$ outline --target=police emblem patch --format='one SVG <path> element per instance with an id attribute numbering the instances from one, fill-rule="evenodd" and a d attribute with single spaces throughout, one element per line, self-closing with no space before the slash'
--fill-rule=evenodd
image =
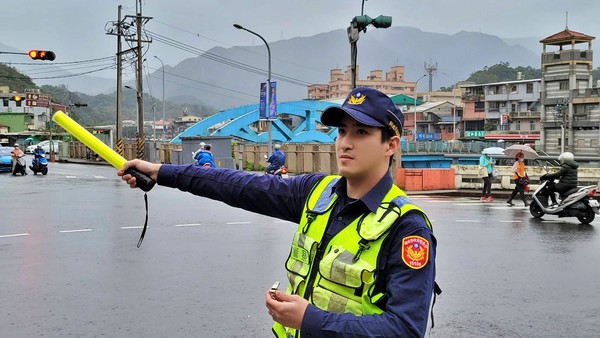
<path id="1" fill-rule="evenodd" d="M 418 236 L 409 236 L 403 238 L 402 243 L 402 258 L 406 265 L 411 268 L 416 269 L 420 269 L 426 265 L 428 261 L 429 242 L 422 237 Z"/>

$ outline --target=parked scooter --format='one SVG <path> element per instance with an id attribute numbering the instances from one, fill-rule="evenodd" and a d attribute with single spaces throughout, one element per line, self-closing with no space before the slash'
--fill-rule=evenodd
<path id="1" fill-rule="evenodd" d="M 533 200 L 530 206 L 530 213 L 536 218 L 541 218 L 544 214 L 555 215 L 559 217 L 575 217 L 583 224 L 590 224 L 594 219 L 596 214 L 599 214 L 600 204 L 593 196 L 599 188 L 595 185 L 574 188 L 560 195 L 561 200 L 557 207 L 548 207 L 548 199 L 549 197 L 548 186 L 554 184 L 554 180 L 546 180 L 536 189 L 532 196 Z"/>
<path id="2" fill-rule="evenodd" d="M 13 171 L 13 175 L 17 175 L 17 173 L 21 173 L 22 176 L 27 175 L 26 168 L 27 167 L 26 163 L 25 154 L 19 154 L 21 155 L 16 155 L 15 160 L 14 168 Z"/>
<path id="3" fill-rule="evenodd" d="M 32 165 L 28 167 L 33 171 L 34 175 L 35 175 L 39 172 L 40 172 L 44 175 L 48 174 L 48 162 L 45 154 L 40 154 L 42 155 L 36 155 L 33 161 L 32 160 Z"/>

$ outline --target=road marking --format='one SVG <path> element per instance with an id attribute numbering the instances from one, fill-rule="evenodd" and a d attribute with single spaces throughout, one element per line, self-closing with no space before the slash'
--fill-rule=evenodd
<path id="1" fill-rule="evenodd" d="M 225 224 L 227 225 L 231 225 L 246 224 L 250 224 L 252 223 L 247 221 L 243 221 L 241 222 L 229 222 Z"/>
<path id="2" fill-rule="evenodd" d="M 144 227 L 142 226 L 124 226 L 126 227 L 121 227 L 121 229 L 140 229 Z"/>
<path id="3" fill-rule="evenodd" d="M 69 175 L 68 175 L 67 174 L 66 178 L 75 178 L 76 180 L 77 176 Z"/>
<path id="4" fill-rule="evenodd" d="M 14 237 L 23 236 L 29 236 L 29 233 L 22 233 L 18 234 L 2 235 L 0 235 L 0 238 Z"/>
<path id="5" fill-rule="evenodd" d="M 107 177 L 101 176 L 94 176 L 94 178 L 99 179 L 104 179 Z"/>
<path id="6" fill-rule="evenodd" d="M 174 226 L 179 227 L 185 227 L 198 226 L 202 225 L 200 223 L 197 223 L 193 224 L 177 224 Z"/>
<path id="7" fill-rule="evenodd" d="M 59 231 L 59 232 L 63 233 L 67 233 L 84 232 L 88 232 L 93 230 L 88 228 L 87 228 L 85 229 L 81 229 L 65 230 Z"/>
<path id="8" fill-rule="evenodd" d="M 457 222 L 475 222 L 473 223 L 477 222 L 477 223 L 481 221 L 479 220 L 454 220 Z"/>
<path id="9" fill-rule="evenodd" d="M 499 221 L 502 223 L 520 223 L 523 221 L 517 220 L 513 220 L 509 221 Z"/>

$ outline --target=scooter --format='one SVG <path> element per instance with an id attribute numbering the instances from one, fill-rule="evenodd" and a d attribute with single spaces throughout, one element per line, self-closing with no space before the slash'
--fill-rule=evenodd
<path id="1" fill-rule="evenodd" d="M 560 195 L 561 200 L 557 207 L 548 207 L 548 201 L 549 195 L 548 186 L 554 184 L 554 180 L 546 180 L 532 193 L 533 201 L 530 206 L 530 214 L 536 218 L 541 218 L 544 214 L 553 215 L 560 217 L 575 217 L 583 224 L 590 224 L 594 219 L 596 214 L 599 214 L 600 204 L 594 197 L 598 187 L 594 185 L 573 188 L 565 193 Z"/>
<path id="2" fill-rule="evenodd" d="M 13 171 L 13 175 L 17 175 L 17 173 L 21 173 L 22 176 L 27 175 L 26 170 L 26 163 L 25 154 L 19 154 L 21 155 L 16 155 L 14 168 Z"/>
<path id="3" fill-rule="evenodd" d="M 283 165 L 279 167 L 279 168 L 266 171 L 265 173 L 268 174 L 278 176 L 284 178 L 285 178 L 289 177 L 287 167 L 284 165 Z"/>
<path id="4" fill-rule="evenodd" d="M 284 165 L 282 165 L 278 168 L 267 170 L 266 169 L 265 174 L 267 174 L 281 177 L 282 178 L 288 178 L 289 176 L 287 167 Z M 267 161 L 267 169 L 270 165 L 270 162 Z M 268 158 L 265 154 L 264 156 L 266 160 Z"/>
<path id="5" fill-rule="evenodd" d="M 28 167 L 33 171 L 34 175 L 35 175 L 39 172 L 41 172 L 45 176 L 48 172 L 48 162 L 45 154 L 40 154 L 42 155 L 37 155 L 32 162 L 32 165 Z"/>

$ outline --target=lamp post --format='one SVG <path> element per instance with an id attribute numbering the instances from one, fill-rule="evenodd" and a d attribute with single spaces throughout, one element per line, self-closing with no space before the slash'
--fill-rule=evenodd
<path id="1" fill-rule="evenodd" d="M 419 78 L 416 82 L 415 86 L 414 105 L 414 118 L 413 137 L 413 141 L 416 141 L 417 135 L 417 112 L 416 108 L 417 104 L 417 95 L 418 83 L 419 81 L 427 76 L 427 74 L 425 74 Z"/>
<path id="2" fill-rule="evenodd" d="M 246 28 L 238 24 L 232 25 L 237 29 L 246 31 L 260 38 L 264 43 L 267 49 L 268 53 L 268 67 L 267 90 L 267 97 L 266 108 L 267 122 L 268 144 L 268 150 L 269 156 L 272 152 L 272 145 L 271 122 L 270 116 L 271 96 L 271 87 L 270 83 L 271 75 L 271 53 L 270 48 L 266 40 L 262 36 L 257 33 Z"/>
<path id="3" fill-rule="evenodd" d="M 166 129 L 165 131 L 166 123 L 166 117 L 165 113 L 166 109 L 165 94 L 165 70 L 163 61 L 159 58 L 159 57 L 155 56 L 153 56 L 161 62 L 162 68 L 162 91 L 163 111 L 162 115 L 163 125 L 163 141 L 166 141 Z"/>
<path id="4" fill-rule="evenodd" d="M 155 127 L 156 119 L 155 106 L 154 101 L 152 105 L 153 117 L 153 137 L 155 143 L 156 141 L 156 131 Z M 125 85 L 124 87 L 131 90 L 135 91 L 138 96 L 138 97 L 143 95 L 140 93 L 134 88 L 128 85 Z M 143 133 L 143 128 L 142 131 Z"/>

